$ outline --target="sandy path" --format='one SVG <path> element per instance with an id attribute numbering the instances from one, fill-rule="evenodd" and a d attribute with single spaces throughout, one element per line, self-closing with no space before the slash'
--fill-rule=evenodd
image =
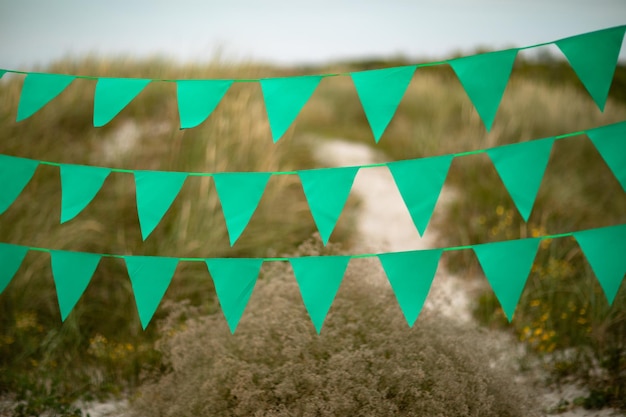
<path id="1" fill-rule="evenodd" d="M 360 242 L 355 250 L 366 252 L 394 252 L 435 248 L 436 232 L 431 225 L 421 237 L 415 227 L 389 170 L 385 167 L 359 169 L 351 192 L 358 196 L 362 203 L 357 222 L 357 231 Z M 423 311 L 431 311 L 464 322 L 472 321 L 470 310 L 470 294 L 479 289 L 482 284 L 478 281 L 462 280 L 448 273 L 441 262 Z M 318 145 L 315 156 L 322 163 L 333 166 L 346 166 L 379 163 L 388 160 L 385 155 L 376 151 L 367 145 L 339 140 L 327 140 Z M 455 195 L 451 189 L 444 187 L 435 208 L 433 216 L 438 216 Z M 387 281 L 374 283 L 381 285 L 388 285 Z M 385 276 L 378 276 L 380 280 Z"/>

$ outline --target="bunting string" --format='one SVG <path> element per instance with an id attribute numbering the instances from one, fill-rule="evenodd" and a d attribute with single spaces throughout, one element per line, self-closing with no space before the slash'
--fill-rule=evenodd
<path id="1" fill-rule="evenodd" d="M 52 269 L 62 320 L 65 320 L 86 289 L 102 257 L 123 259 L 126 264 L 141 323 L 144 329 L 148 326 L 170 283 L 179 262 L 205 262 L 214 282 L 217 296 L 230 329 L 234 333 L 251 295 L 264 262 L 290 262 L 302 297 L 316 331 L 320 333 L 325 319 L 341 283 L 350 260 L 378 257 L 409 326 L 414 324 L 428 294 L 443 252 L 473 249 L 487 279 L 498 299 L 508 320 L 512 319 L 541 241 L 572 237 L 577 241 L 592 268 L 611 305 L 626 273 L 626 224 L 528 238 L 471 245 L 399 252 L 328 256 L 245 258 L 184 258 L 88 253 L 0 243 L 0 263 L 5 267 L 0 272 L 0 294 L 9 283 L 29 251 L 50 253 Z"/>
<path id="2" fill-rule="evenodd" d="M 62 320 L 66 319 L 85 291 L 102 258 L 124 259 L 142 327 L 146 329 L 166 292 L 179 262 L 204 262 L 212 278 L 220 305 L 231 332 L 235 331 L 252 293 L 263 262 L 289 262 L 314 328 L 319 334 L 351 259 L 378 258 L 409 326 L 413 326 L 424 304 L 444 252 L 472 249 L 508 320 L 512 319 L 542 240 L 575 238 L 611 306 L 626 273 L 626 224 L 586 230 L 489 243 L 400 252 L 326 256 L 253 258 L 187 258 L 88 253 L 0 243 L 0 294 L 9 285 L 29 251 L 50 253 L 51 268 Z M 454 158 L 486 153 L 524 221 L 528 221 L 556 140 L 586 134 L 621 186 L 626 192 L 626 121 L 601 127 L 497 147 L 409 160 L 343 167 L 292 171 L 215 173 L 133 170 L 62 163 L 0 155 L 0 215 L 8 209 L 30 181 L 39 165 L 59 167 L 61 180 L 61 224 L 73 219 L 91 202 L 111 172 L 134 175 L 137 210 L 143 240 L 147 238 L 163 218 L 189 176 L 213 177 L 232 247 L 249 222 L 272 175 L 298 175 L 313 218 L 326 246 L 350 193 L 356 175 L 361 168 L 387 167 L 419 233 L 424 234 Z M 324 78 L 350 76 L 376 143 L 381 139 L 418 68 L 449 64 L 489 132 L 492 126 L 519 51 L 553 44 L 558 47 L 600 110 L 604 110 L 626 29 L 624 25 L 539 44 L 428 63 L 365 71 L 257 79 L 208 79 L 186 80 L 81 76 L 0 69 L 0 78 L 6 73 L 25 74 L 17 112 L 17 122 L 29 118 L 65 90 L 76 79 L 95 80 L 93 126 L 100 127 L 108 124 L 152 82 L 176 82 L 180 128 L 192 128 L 206 121 L 234 82 L 259 82 L 274 143 L 284 135 Z"/>
<path id="3" fill-rule="evenodd" d="M 98 127 L 106 125 L 120 112 L 151 82 L 167 82 L 176 83 L 178 105 L 181 129 L 192 128 L 206 120 L 234 82 L 255 82 L 260 83 L 266 107 L 273 142 L 277 142 L 289 128 L 324 78 L 350 75 L 377 144 L 393 117 L 416 70 L 425 67 L 448 65 L 452 68 L 475 107 L 487 130 L 491 129 L 519 51 L 554 44 L 560 49 L 600 110 L 604 110 L 626 29 L 624 25 L 529 46 L 498 51 L 433 62 L 374 70 L 286 77 L 243 79 L 199 79 L 191 80 L 136 78 L 118 78 L 30 72 L 7 69 L 0 69 L 0 77 L 6 73 L 25 74 L 25 78 L 18 106 L 17 122 L 30 117 L 58 95 L 76 79 L 96 80 L 94 103 L 93 126 Z"/>
<path id="4" fill-rule="evenodd" d="M 491 148 L 424 158 L 353 166 L 293 171 L 215 173 L 135 170 L 68 164 L 0 155 L 0 180 L 7 185 L 0 190 L 0 215 L 13 203 L 33 176 L 38 164 L 59 167 L 61 176 L 61 223 L 65 223 L 78 215 L 94 198 L 111 172 L 132 174 L 135 180 L 137 211 L 143 240 L 147 239 L 173 203 L 187 178 L 191 176 L 213 177 L 225 220 L 231 247 L 235 244 L 247 226 L 259 203 L 269 180 L 274 175 L 298 175 L 314 221 L 322 238 L 323 244 L 327 244 L 344 207 L 359 169 L 388 167 L 419 234 L 424 235 L 454 158 L 487 153 L 524 221 L 528 221 L 549 160 L 554 141 L 587 134 L 626 192 L 626 121 L 552 137 Z"/>

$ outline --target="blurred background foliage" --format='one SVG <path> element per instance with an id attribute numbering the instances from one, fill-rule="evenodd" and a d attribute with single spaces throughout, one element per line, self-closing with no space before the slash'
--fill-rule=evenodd
<path id="1" fill-rule="evenodd" d="M 174 83 L 152 83 L 105 128 L 92 127 L 93 80 L 78 80 L 46 107 L 24 122 L 14 122 L 23 78 L 6 76 L 0 83 L 0 153 L 49 161 L 137 169 L 217 172 L 294 170 L 320 166 L 311 155 L 316 142 L 335 138 L 375 145 L 350 77 L 325 78 L 285 137 L 273 145 L 258 83 L 235 83 L 212 115 L 196 129 L 179 130 Z M 146 371 L 165 368 L 155 341 L 164 336 L 156 323 L 168 315 L 168 307 L 159 308 L 149 329 L 141 331 L 127 274 L 121 260 L 103 259 L 88 288 L 66 321 L 61 324 L 48 254 L 31 252 L 0 298 L 0 389 L 23 401 L 20 413 L 33 416 L 48 408 L 72 415 L 73 400 L 117 393 L 139 386 Z M 294 250 L 316 230 L 296 176 L 273 176 L 258 209 L 237 244 L 230 249 L 219 202 L 210 178 L 191 177 L 156 230 L 142 243 L 137 217 L 132 176 L 112 173 L 92 203 L 77 218 L 60 226 L 60 181 L 57 167 L 40 166 L 28 186 L 0 219 L 1 241 L 14 244 L 101 253 L 190 257 L 273 256 Z M 562 134 L 620 121 L 626 119 L 626 66 L 617 67 L 605 112 L 599 111 L 568 64 L 548 56 L 530 60 L 520 53 L 491 132 L 487 132 L 452 70 L 446 66 L 419 68 L 378 147 L 392 160 L 467 151 Z M 546 360 L 546 366 L 559 379 L 575 374 L 586 382 L 593 393 L 588 406 L 615 405 L 626 409 L 626 290 L 622 287 L 610 308 L 578 246 L 570 238 L 543 243 L 512 323 L 507 324 L 494 294 L 487 289 L 476 301 L 475 317 L 486 326 L 506 329 Z M 454 159 L 446 185 L 454 191 L 455 199 L 429 228 L 436 230 L 440 246 L 455 246 L 565 232 L 626 222 L 626 195 L 585 135 L 556 142 L 532 215 L 525 224 L 485 154 Z M 166 60 L 101 59 L 91 56 L 80 60 L 65 59 L 42 70 L 82 75 L 176 79 L 193 78 L 248 78 L 362 70 L 407 64 L 404 60 L 338 63 L 321 68 L 278 68 L 250 63 L 177 66 Z M 206 267 L 198 263 L 180 263 L 162 306 L 185 300 L 208 316 L 219 311 Z M 471 251 L 448 252 L 443 259 L 449 271 L 469 279 L 480 278 L 480 268 Z M 349 249 L 354 239 L 354 215 L 359 203 L 350 204 L 331 239 Z"/>

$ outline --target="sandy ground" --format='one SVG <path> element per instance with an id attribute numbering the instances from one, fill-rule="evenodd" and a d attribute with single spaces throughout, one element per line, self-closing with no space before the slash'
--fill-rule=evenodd
<path id="1" fill-rule="evenodd" d="M 430 227 L 422 238 L 416 230 L 388 169 L 383 167 L 360 170 L 355 179 L 352 192 L 361 199 L 360 213 L 357 221 L 359 240 L 356 251 L 366 253 L 427 249 L 435 247 L 436 230 Z M 485 283 L 480 280 L 461 279 L 450 274 L 445 269 L 445 265 L 440 264 L 423 311 L 437 314 L 441 314 L 469 325 L 475 325 L 471 313 L 471 301 Z M 316 158 L 323 164 L 333 166 L 348 166 L 384 162 L 388 158 L 365 145 L 339 140 L 327 140 L 317 147 Z M 563 385 L 559 388 L 541 386 L 537 388 L 537 400 L 541 402 L 541 408 L 545 410 L 555 409 L 558 404 L 567 401 L 571 405 L 575 398 L 586 395 L 585 391 L 573 385 Z M 125 417 L 124 409 L 127 405 L 127 401 L 84 404 L 84 415 L 92 417 Z M 494 336 L 498 343 L 502 356 L 493 360 L 518 360 L 523 354 L 523 347 L 506 334 L 499 332 Z M 592 411 L 577 407 L 558 414 L 564 417 L 605 417 L 621 415 L 613 410 Z M 434 212 L 434 217 L 446 209 L 446 205 L 454 198 L 454 191 L 445 185 Z M 515 380 L 521 383 L 529 383 L 529 376 L 514 376 Z M 375 285 L 389 285 L 383 281 L 371 283 Z M 129 136 L 134 136 L 131 130 Z"/>

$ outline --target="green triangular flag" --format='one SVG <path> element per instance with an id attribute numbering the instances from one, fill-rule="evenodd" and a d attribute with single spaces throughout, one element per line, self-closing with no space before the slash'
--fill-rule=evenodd
<path id="1" fill-rule="evenodd" d="M 38 161 L 22 158 L 4 155 L 0 155 L 0 189 L 0 214 L 4 213 L 20 194 L 31 179 L 39 163 Z"/>
<path id="2" fill-rule="evenodd" d="M 136 188 L 136 198 L 139 221 L 143 240 L 145 240 L 158 224 L 173 202 L 182 187 L 187 176 L 187 173 L 175 172 L 149 171 L 135 171 L 134 173 Z"/>
<path id="3" fill-rule="evenodd" d="M 93 120 L 95 128 L 103 126 L 109 122 L 125 107 L 152 81 L 148 79 L 114 78 L 100 78 L 96 84 L 94 104 L 94 116 Z"/>
<path id="4" fill-rule="evenodd" d="M 378 256 L 409 326 L 412 327 L 422 308 L 431 287 L 442 252 L 441 248 L 433 250 L 413 251 L 380 254 Z"/>
<path id="5" fill-rule="evenodd" d="M 220 302 L 221 307 L 231 332 L 234 333 L 245 309 L 255 286 L 263 261 L 263 259 L 243 258 L 217 258 L 213 259 L 207 259 L 206 263 L 214 283 L 217 296 Z"/>
<path id="6" fill-rule="evenodd" d="M 86 289 L 96 269 L 101 258 L 99 254 L 76 252 L 51 250 L 51 264 L 62 320 L 64 321 L 72 310 Z"/>
<path id="7" fill-rule="evenodd" d="M 473 246 L 474 251 L 489 282 L 495 294 L 498 299 L 509 322 L 512 320 L 517 305 L 532 267 L 541 238 L 525 239 L 490 243 Z"/>
<path id="8" fill-rule="evenodd" d="M 368 121 L 373 132 L 376 143 L 378 143 L 387 126 L 393 117 L 399 104 L 402 99 L 416 69 L 416 65 L 350 73 Z"/>
<path id="9" fill-rule="evenodd" d="M 298 171 L 298 172 L 311 213 L 322 238 L 323 244 L 326 245 L 344 207 L 350 192 L 355 177 L 360 167 L 342 167 L 340 168 L 330 168 Z"/>
<path id="10" fill-rule="evenodd" d="M 13 277 L 19 268 L 28 251 L 28 247 L 3 243 L 0 243 L 0 293 L 2 293 Z"/>
<path id="11" fill-rule="evenodd" d="M 0 70 L 0 80 L 7 71 L 5 70 Z"/>
<path id="12" fill-rule="evenodd" d="M 625 191 L 626 191 L 626 122 L 622 122 L 586 131 L 588 136 Z"/>
<path id="13" fill-rule="evenodd" d="M 445 155 L 436 157 L 392 162 L 387 164 L 405 204 L 420 235 L 423 236 L 431 217 L 453 159 L 453 155 Z"/>
<path id="14" fill-rule="evenodd" d="M 315 90 L 322 77 L 315 74 L 315 76 L 306 76 L 282 78 L 275 78 L 261 79 L 260 82 L 270 125 L 273 141 L 275 143 L 280 139 L 290 126 L 309 99 Z"/>
<path id="15" fill-rule="evenodd" d="M 460 58 L 448 61 L 459 79 L 485 125 L 488 132 L 491 128 L 510 76 L 517 53 L 516 48 L 502 51 L 493 52 Z"/>
<path id="16" fill-rule="evenodd" d="M 264 192 L 266 186 L 272 173 L 257 172 L 241 173 L 224 173 L 214 174 L 214 179 L 217 191 L 221 204 L 229 236 L 231 246 L 235 245 L 234 244 L 246 227 L 255 211 Z"/>
<path id="17" fill-rule="evenodd" d="M 296 280 L 299 286 L 302 298 L 305 306 L 319 335 L 324 321 L 342 281 L 346 269 L 350 259 L 350 256 L 318 256 L 312 257 L 289 258 Z"/>
<path id="18" fill-rule="evenodd" d="M 177 83 L 177 94 L 180 122 L 181 129 L 192 128 L 202 123 L 214 110 L 232 84 L 234 80 L 179 80 Z"/>
<path id="19" fill-rule="evenodd" d="M 623 280 L 626 273 L 626 224 L 589 230 L 574 233 L 574 236 L 593 270 L 611 306 Z"/>
<path id="20" fill-rule="evenodd" d="M 523 219 L 528 221 L 549 160 L 554 138 L 535 140 L 488 149 L 487 153 L 492 161 L 502 181 L 506 187 Z"/>
<path id="21" fill-rule="evenodd" d="M 602 112 L 605 106 L 617 63 L 626 28 L 626 26 L 620 26 L 566 38 L 555 42 L 566 57 L 576 74 L 592 97 Z"/>
<path id="22" fill-rule="evenodd" d="M 78 214 L 90 203 L 101 188 L 112 169 L 106 168 L 89 166 L 60 164 L 60 170 L 62 194 L 61 223 L 67 222 L 72 219 Z"/>
<path id="23" fill-rule="evenodd" d="M 30 73 L 25 77 L 18 106 L 17 117 L 17 121 L 23 120 L 31 116 L 63 91 L 75 78 L 74 76 L 54 74 Z"/>
<path id="24" fill-rule="evenodd" d="M 171 281 L 177 266 L 179 259 L 176 258 L 141 256 L 125 256 L 124 259 L 126 263 L 133 290 L 138 311 L 143 330 L 145 330 L 164 295 Z"/>

